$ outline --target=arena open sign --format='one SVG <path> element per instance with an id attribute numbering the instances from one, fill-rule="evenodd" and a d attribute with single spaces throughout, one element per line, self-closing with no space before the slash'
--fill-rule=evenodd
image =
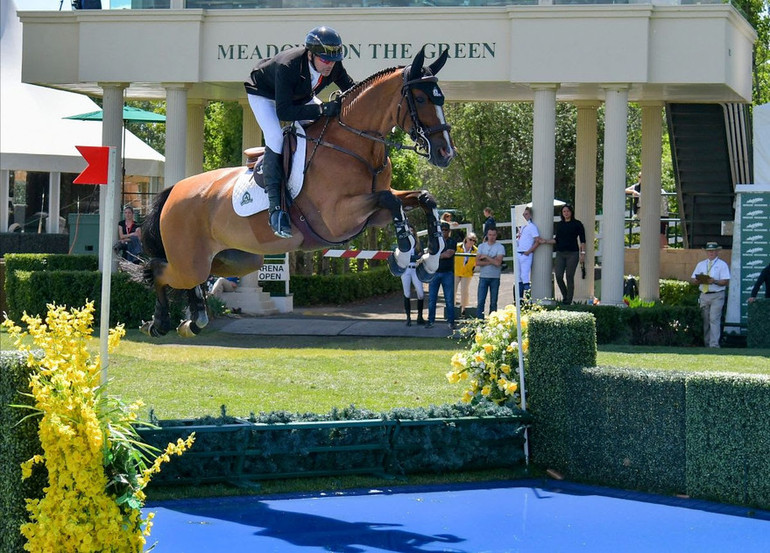
<path id="1" fill-rule="evenodd" d="M 263 265 L 258 272 L 258 280 L 267 282 L 272 281 L 289 281 L 289 272 L 285 254 L 275 256 L 265 256 L 265 260 Z"/>

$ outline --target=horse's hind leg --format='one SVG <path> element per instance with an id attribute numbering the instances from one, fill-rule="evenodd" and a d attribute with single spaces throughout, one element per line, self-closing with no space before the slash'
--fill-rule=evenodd
<path id="1" fill-rule="evenodd" d="M 148 282 L 152 283 L 156 294 L 156 299 L 153 319 L 142 323 L 140 330 L 144 333 L 152 337 L 158 337 L 167 334 L 171 327 L 168 304 L 167 286 L 158 281 L 155 277 L 162 271 L 163 261 L 156 258 L 148 262 L 145 268 L 145 278 Z"/>
<path id="2" fill-rule="evenodd" d="M 388 261 L 388 265 L 391 272 L 394 276 L 399 276 L 404 273 L 409 263 L 410 257 L 410 252 L 415 246 L 415 240 L 409 229 L 408 224 L 401 200 L 391 190 L 384 190 L 377 193 L 377 206 L 386 209 L 391 213 L 396 233 L 397 243 L 397 247 L 394 253 L 389 256 Z"/>
<path id="3" fill-rule="evenodd" d="M 190 315 L 190 319 L 183 321 L 177 328 L 177 333 L 183 337 L 194 337 L 208 324 L 209 320 L 206 301 L 206 295 L 201 285 L 195 287 L 186 291 Z"/>

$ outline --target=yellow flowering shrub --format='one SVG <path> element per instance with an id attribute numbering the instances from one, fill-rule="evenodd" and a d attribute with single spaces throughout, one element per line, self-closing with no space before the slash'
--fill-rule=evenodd
<path id="1" fill-rule="evenodd" d="M 68 310 L 64 307 L 49 304 L 46 320 L 24 314 L 22 320 L 27 326 L 26 332 L 7 319 L 2 323 L 15 341 L 15 348 L 28 353 L 31 395 L 34 399 L 33 415 L 40 415 L 39 434 L 43 452 L 22 464 L 22 478 L 29 478 L 35 464 L 44 463 L 48 473 L 48 482 L 42 499 L 26 500 L 30 522 L 21 525 L 21 532 L 26 539 L 25 549 L 29 551 L 67 553 L 142 552 L 151 528 L 152 512 L 143 518 L 141 511 L 145 498 L 143 490 L 151 477 L 172 454 L 180 454 L 192 445 L 194 436 L 171 445 L 151 462 L 151 449 L 140 442 L 136 431 L 138 403 L 127 406 L 118 399 L 107 395 L 105 385 L 101 384 L 101 360 L 92 358 L 88 348 L 92 332 L 94 307 L 92 301 L 83 308 Z M 122 326 L 109 330 L 109 349 L 116 347 L 125 332 Z M 32 346 L 26 345 L 22 339 L 31 336 Z M 33 355 L 33 349 L 42 350 L 42 355 Z"/>
<path id="2" fill-rule="evenodd" d="M 521 316 L 522 335 L 521 346 L 518 341 L 515 305 L 509 305 L 502 309 L 491 313 L 488 318 L 474 322 L 463 328 L 463 332 L 470 340 L 470 346 L 464 351 L 454 354 L 451 360 L 451 370 L 445 375 L 450 383 L 462 383 L 465 387 L 461 400 L 468 403 L 486 398 L 499 404 L 510 402 L 520 403 L 518 388 L 518 363 L 519 347 L 521 347 L 525 358 L 529 347 L 527 328 L 528 319 L 526 315 Z"/>

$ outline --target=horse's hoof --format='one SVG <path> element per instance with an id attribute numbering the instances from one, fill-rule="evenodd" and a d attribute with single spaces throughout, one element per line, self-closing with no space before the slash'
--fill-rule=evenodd
<path id="1" fill-rule="evenodd" d="M 161 329 L 151 321 L 143 321 L 139 329 L 143 333 L 148 336 L 155 338 L 163 336 L 167 333 Z"/>
<path id="2" fill-rule="evenodd" d="M 426 270 L 423 264 L 418 264 L 416 268 L 416 274 L 419 280 L 424 283 L 429 283 L 435 278 L 436 274 L 435 272 L 431 273 Z"/>
<path id="3" fill-rule="evenodd" d="M 394 253 L 391 253 L 387 261 L 388 267 L 390 271 L 393 276 L 401 276 L 405 271 L 407 267 L 401 268 L 398 264 Z"/>
<path id="4" fill-rule="evenodd" d="M 197 326 L 194 322 L 190 320 L 186 320 L 181 323 L 177 328 L 178 335 L 185 338 L 189 338 L 197 336 L 200 332 L 201 328 Z"/>

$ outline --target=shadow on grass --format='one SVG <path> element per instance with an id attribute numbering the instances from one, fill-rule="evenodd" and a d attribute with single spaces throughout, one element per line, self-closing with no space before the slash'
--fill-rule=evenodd
<path id="1" fill-rule="evenodd" d="M 307 348 L 330 349 L 396 351 L 411 350 L 444 350 L 451 351 L 463 346 L 457 340 L 446 338 L 406 337 L 308 336 L 261 336 L 226 333 L 215 329 L 206 328 L 195 338 L 181 338 L 173 330 L 163 337 L 152 338 L 136 330 L 127 330 L 124 342 L 148 343 L 164 346 L 179 345 L 188 346 L 206 346 L 261 349 L 286 349 Z"/>

